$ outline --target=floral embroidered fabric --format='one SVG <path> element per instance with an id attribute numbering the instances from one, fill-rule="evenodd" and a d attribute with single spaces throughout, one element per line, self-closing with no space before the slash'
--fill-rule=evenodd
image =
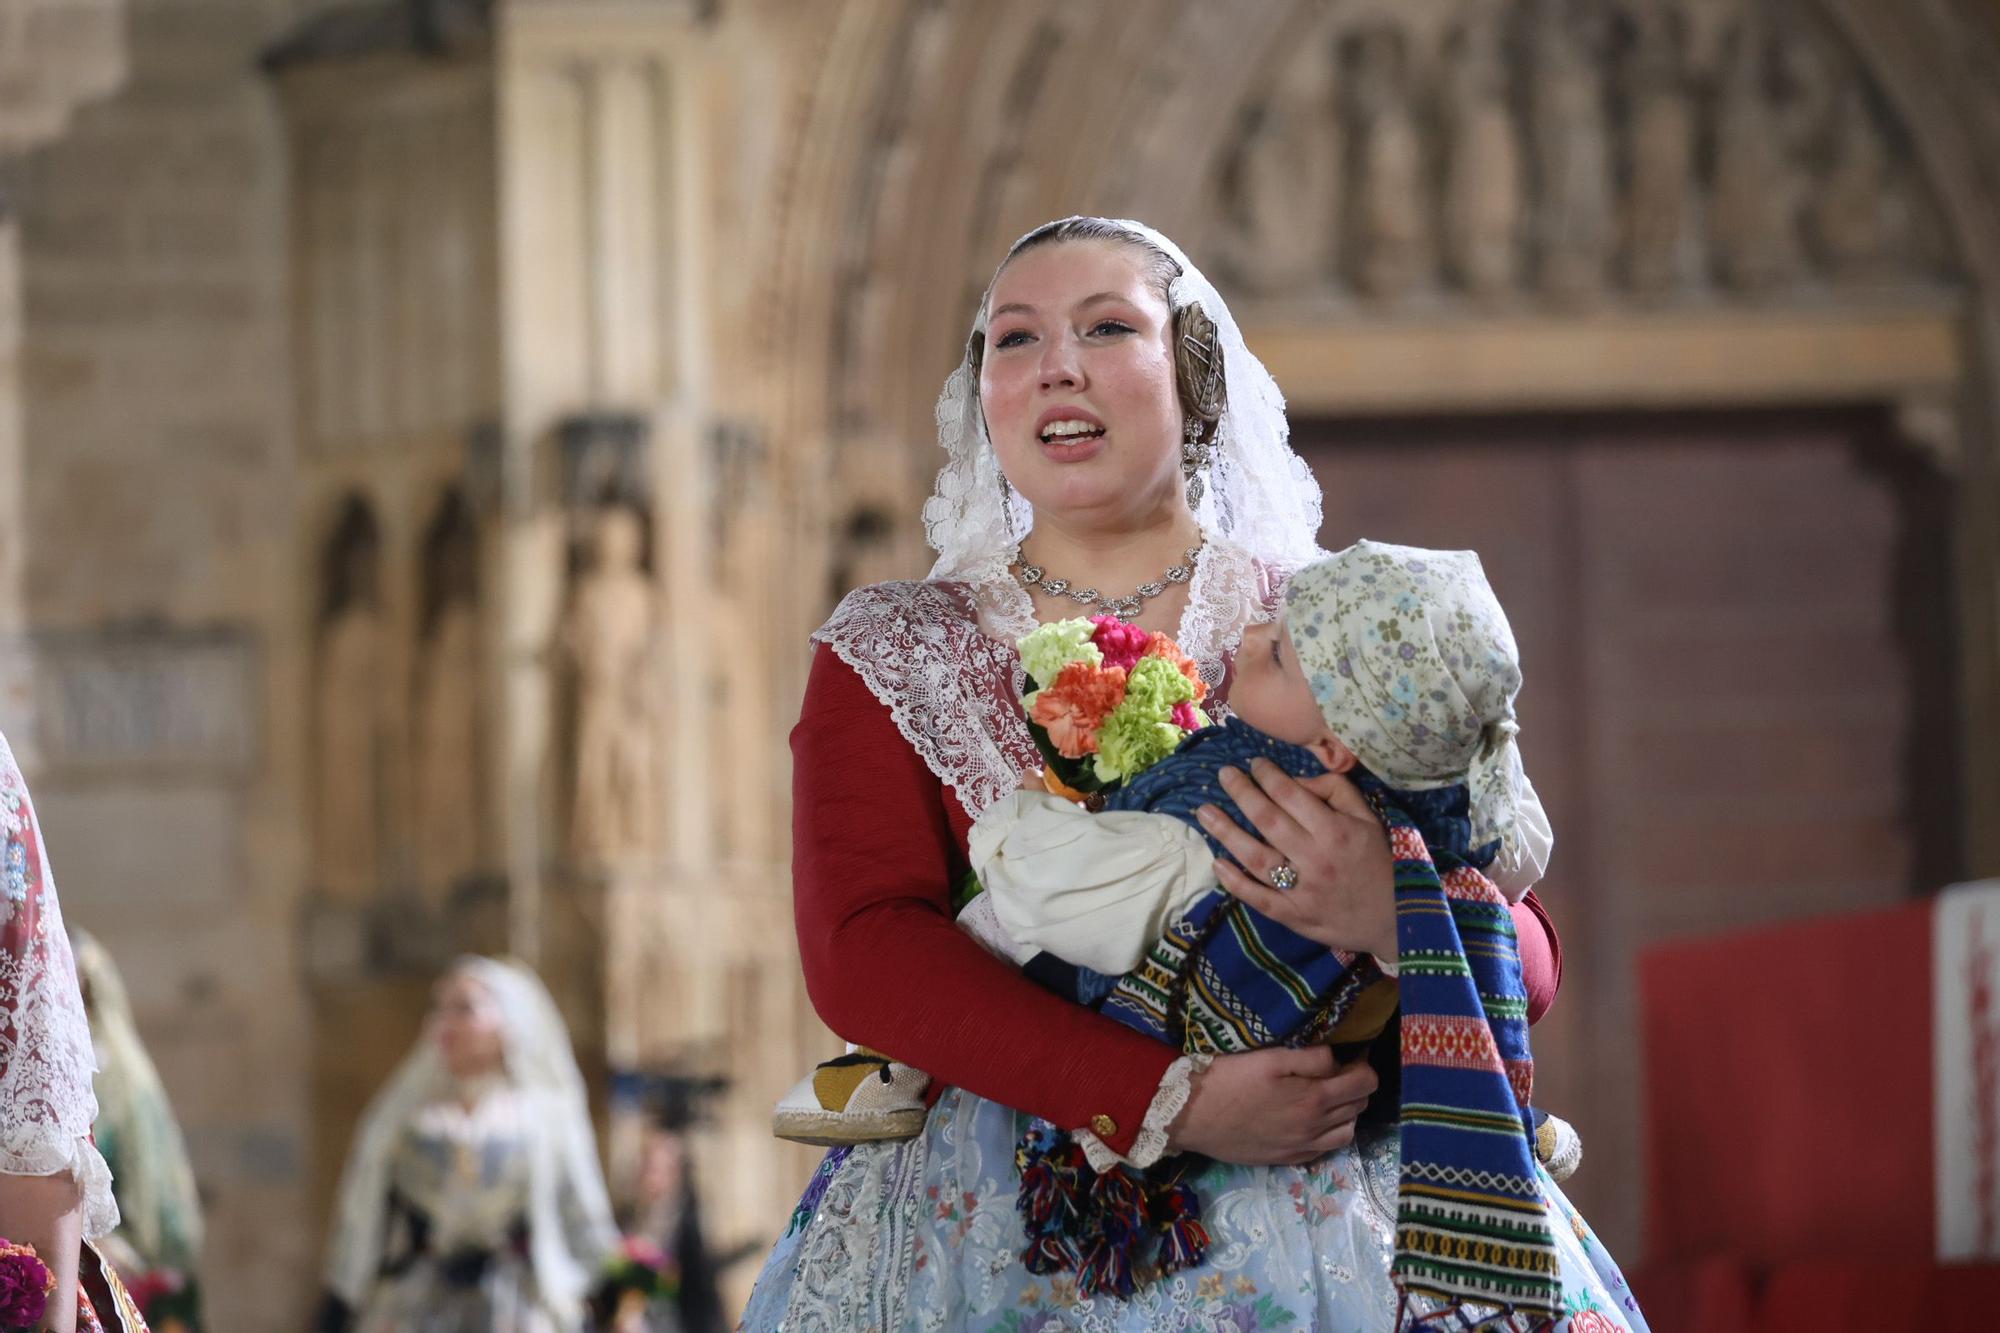
<path id="1" fill-rule="evenodd" d="M 854 1330 L 956 1330 L 977 1333 L 1239 1330 L 1386 1330 L 1394 1326 L 1397 1297 L 1388 1275 L 1393 1240 L 1398 1154 L 1394 1135 L 1379 1136 L 1305 1166 L 1253 1168 L 1210 1162 L 1189 1182 L 1200 1193 L 1213 1243 L 1200 1267 L 1150 1283 L 1129 1301 L 1076 1295 L 1073 1279 L 1034 1277 L 1022 1266 L 1014 1148 L 1028 1118 L 956 1089 L 941 1097 L 921 1138 L 847 1149 L 827 1176 L 808 1219 L 778 1242 L 741 1319 L 742 1330 L 830 1333 Z M 1542 1179 L 1554 1214 L 1562 1272 L 1565 1333 L 1645 1333 L 1647 1326 L 1616 1267 L 1551 1180 Z"/>

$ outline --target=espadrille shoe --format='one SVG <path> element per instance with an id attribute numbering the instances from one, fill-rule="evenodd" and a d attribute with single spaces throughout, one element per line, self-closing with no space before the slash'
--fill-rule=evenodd
<path id="1" fill-rule="evenodd" d="M 1551 1177 L 1559 1183 L 1567 1180 L 1577 1171 L 1582 1159 L 1582 1146 L 1579 1134 L 1567 1121 L 1532 1107 L 1532 1114 L 1537 1123 L 1534 1138 L 1534 1153 Z"/>
<path id="2" fill-rule="evenodd" d="M 777 1137 L 806 1144 L 832 1146 L 911 1138 L 922 1132 L 927 1114 L 924 1096 L 931 1079 L 921 1071 L 863 1048 L 820 1064 L 778 1103 L 773 1114 L 773 1132 Z"/>

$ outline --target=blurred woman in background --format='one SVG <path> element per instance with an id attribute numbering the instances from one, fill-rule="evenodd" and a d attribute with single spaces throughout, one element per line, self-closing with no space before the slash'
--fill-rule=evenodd
<path id="1" fill-rule="evenodd" d="M 157 1333 L 191 1333 L 200 1328 L 198 1269 L 203 1236 L 202 1208 L 183 1135 L 155 1066 L 141 1042 L 122 977 L 105 946 L 85 931 L 75 930 L 71 938 L 97 1063 L 95 1139 L 111 1170 L 120 1219 L 118 1228 L 101 1246 L 145 1308 Z"/>
<path id="2" fill-rule="evenodd" d="M 572 1333 L 585 1326 L 585 1297 L 619 1247 L 581 1079 L 562 1019 L 540 979 L 519 963 L 474 957 L 458 962 L 437 985 L 424 1036 L 364 1115 L 342 1180 L 330 1243 L 320 1329 L 332 1333 Z"/>

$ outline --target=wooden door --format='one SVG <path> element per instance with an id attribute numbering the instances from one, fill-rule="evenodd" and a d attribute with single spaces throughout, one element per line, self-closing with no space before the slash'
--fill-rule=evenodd
<path id="1" fill-rule="evenodd" d="M 1632 1264 L 1641 1257 L 1643 1102 L 1633 979 L 1636 953 L 1657 939 L 1871 906 L 1937 887 L 1952 873 L 1955 786 L 1941 507 L 1920 466 L 1884 444 L 1880 419 L 1857 413 L 1308 423 L 1299 441 L 1327 493 L 1324 545 L 1335 549 L 1357 538 L 1477 550 L 1515 628 L 1526 677 L 1520 707 L 1524 761 L 1552 817 L 1557 845 L 1541 893 L 1559 923 L 1566 957 L 1561 1000 L 1535 1032 L 1538 1102 L 1578 1124 L 1586 1159 L 1570 1193 L 1614 1250 Z M 1811 997 L 1765 994 L 1746 976 L 1743 1004 L 1810 1003 Z"/>

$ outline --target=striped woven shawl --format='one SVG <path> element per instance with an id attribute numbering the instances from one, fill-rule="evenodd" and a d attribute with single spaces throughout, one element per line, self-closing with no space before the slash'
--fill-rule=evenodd
<path id="1" fill-rule="evenodd" d="M 1102 1012 L 1188 1052 L 1225 1053 L 1360 1035 L 1342 1020 L 1387 1012 L 1369 999 L 1393 984 L 1399 989 L 1402 1163 L 1394 1276 L 1412 1318 L 1444 1313 L 1530 1329 L 1560 1313 L 1556 1253 L 1524 1119 L 1533 1086 L 1525 990 L 1509 904 L 1479 869 L 1491 861 L 1493 848 L 1472 849 L 1465 787 L 1398 792 L 1359 770 L 1353 775 L 1388 830 L 1395 858 L 1400 981 L 1388 983 L 1370 957 L 1335 952 L 1272 921 L 1219 890 L 1206 895 L 1168 929 L 1136 970 L 1118 978 Z M 1325 772 L 1314 755 L 1234 720 L 1195 734 L 1175 753 L 1109 795 L 1107 808 L 1171 813 L 1198 828 L 1193 809 L 1209 803 L 1244 822 L 1218 780 L 1221 768 L 1264 756 L 1298 779 Z M 1483 1317 L 1467 1305 L 1500 1311 Z"/>

